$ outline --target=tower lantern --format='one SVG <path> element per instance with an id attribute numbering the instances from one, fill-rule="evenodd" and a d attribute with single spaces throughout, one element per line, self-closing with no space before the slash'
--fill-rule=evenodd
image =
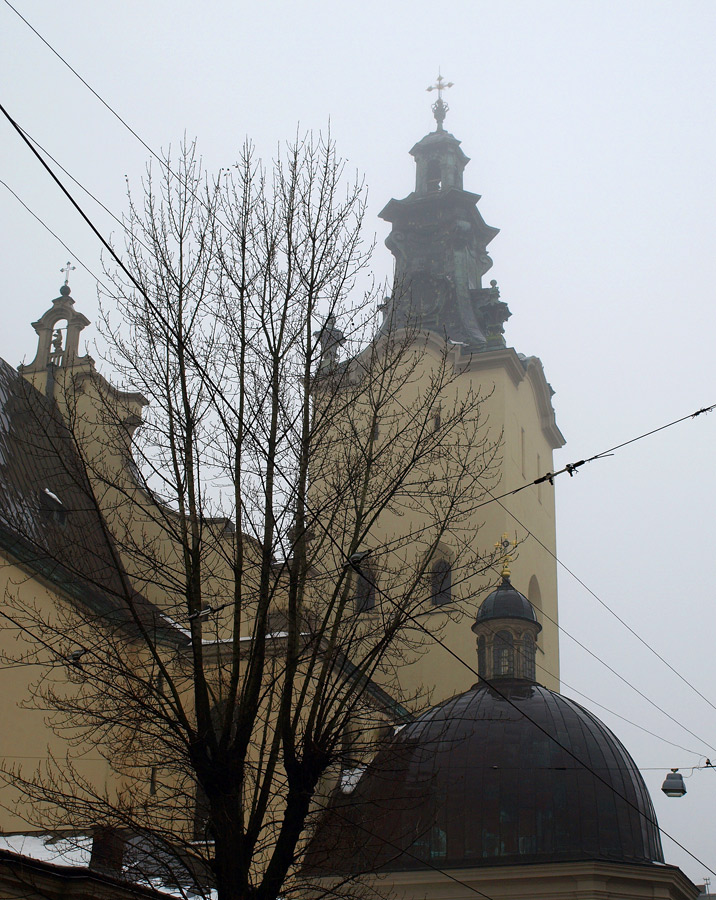
<path id="1" fill-rule="evenodd" d="M 453 84 L 440 77 L 428 90 L 438 90 L 438 99 L 433 107 L 437 128 L 414 145 L 410 152 L 416 162 L 416 189 L 403 200 L 392 199 L 379 215 L 393 226 L 385 243 L 396 259 L 393 292 L 383 311 L 392 327 L 403 326 L 432 331 L 475 352 L 505 347 L 503 323 L 511 316 L 507 304 L 500 300 L 496 281 L 483 288 L 482 278 L 493 265 L 486 248 L 500 230 L 486 224 L 477 208 L 480 196 L 463 189 L 463 172 L 469 160 L 460 147 L 460 141 L 442 127 L 448 106 L 442 101 L 442 91 Z"/>

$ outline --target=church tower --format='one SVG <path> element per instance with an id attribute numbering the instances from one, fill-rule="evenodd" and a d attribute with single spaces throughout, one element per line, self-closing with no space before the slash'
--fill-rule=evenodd
<path id="1" fill-rule="evenodd" d="M 441 96 L 448 85 L 440 76 L 433 88 L 439 95 L 433 107 L 437 128 L 417 142 L 410 152 L 416 163 L 415 190 L 402 200 L 391 199 L 379 215 L 392 226 L 385 243 L 395 257 L 394 280 L 391 296 L 384 301 L 382 333 L 411 328 L 434 354 L 426 353 L 422 378 L 430 379 L 430 358 L 439 366 L 447 357 L 454 368 L 456 390 L 464 396 L 479 394 L 484 397 L 480 413 L 490 437 L 499 447 L 495 456 L 496 473 L 484 487 L 483 498 L 459 540 L 469 540 L 483 558 L 491 558 L 494 565 L 473 574 L 448 570 L 458 550 L 456 537 L 446 534 L 432 575 L 435 583 L 440 577 L 440 567 L 447 568 L 451 588 L 444 597 L 465 614 L 474 615 L 486 584 L 499 585 L 501 565 L 509 548 L 514 577 L 527 588 L 527 595 L 536 612 L 541 635 L 536 659 L 537 679 L 550 688 L 559 689 L 558 620 L 554 493 L 550 483 L 530 484 L 553 469 L 552 452 L 565 443 L 556 422 L 551 400 L 553 392 L 544 375 L 541 360 L 508 346 L 504 326 L 512 312 L 501 298 L 495 279 L 483 286 L 483 278 L 493 265 L 487 247 L 500 231 L 485 222 L 477 206 L 481 196 L 465 189 L 463 179 L 468 160 L 458 139 L 443 128 L 448 107 Z M 434 703 L 452 695 L 464 684 L 465 670 L 437 644 L 406 670 L 407 688 L 431 687 Z M 458 615 L 450 615 L 442 597 L 433 612 L 447 615 L 434 623 L 452 652 L 471 663 L 475 652 Z M 376 539 L 391 541 L 391 529 L 419 529 L 419 521 L 392 521 Z M 492 499 L 528 485 L 512 496 Z"/>

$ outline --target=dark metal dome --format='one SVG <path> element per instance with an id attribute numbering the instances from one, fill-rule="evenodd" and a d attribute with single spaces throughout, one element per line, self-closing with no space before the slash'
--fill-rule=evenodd
<path id="1" fill-rule="evenodd" d="M 481 685 L 438 706 L 398 732 L 389 746 L 382 750 L 350 794 L 337 792 L 308 849 L 304 870 L 313 875 L 420 869 L 426 866 L 457 867 L 591 860 L 632 863 L 663 862 L 661 843 L 650 797 L 636 765 L 618 739 L 596 717 L 575 702 L 538 685 L 502 681 L 499 692 Z M 562 744 L 593 771 L 582 766 L 558 744 Z"/>
<path id="2" fill-rule="evenodd" d="M 537 617 L 531 602 L 522 594 L 514 588 L 507 576 L 503 576 L 503 581 L 483 602 L 478 611 L 475 623 L 498 618 L 512 618 L 525 619 L 532 622 L 537 622 Z"/>

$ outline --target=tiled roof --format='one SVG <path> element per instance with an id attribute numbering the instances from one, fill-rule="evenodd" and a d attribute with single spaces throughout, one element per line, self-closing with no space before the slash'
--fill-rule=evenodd
<path id="1" fill-rule="evenodd" d="M 132 589 L 111 536 L 96 505 L 77 447 L 54 402 L 43 395 L 4 361 L 0 359 L 0 549 L 23 567 L 97 612 L 123 616 L 129 600 L 171 640 L 185 643 L 186 637 L 160 618 L 156 609 Z"/>

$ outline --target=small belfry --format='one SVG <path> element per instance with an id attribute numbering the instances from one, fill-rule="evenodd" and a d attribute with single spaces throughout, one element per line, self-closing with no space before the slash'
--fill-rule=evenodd
<path id="1" fill-rule="evenodd" d="M 69 261 L 60 271 L 65 274 L 65 279 L 60 289 L 60 295 L 52 301 L 52 305 L 32 326 L 39 337 L 36 356 L 30 364 L 19 367 L 21 372 L 26 375 L 51 371 L 52 368 L 61 367 L 67 368 L 91 360 L 88 356 L 80 357 L 79 352 L 80 332 L 91 323 L 83 314 L 74 309 L 74 301 L 69 284 L 69 275 L 75 268 Z"/>
<path id="2" fill-rule="evenodd" d="M 465 344 L 472 352 L 504 347 L 504 324 L 511 314 L 506 303 L 501 301 L 496 281 L 483 288 L 482 278 L 493 265 L 486 248 L 500 230 L 486 224 L 476 206 L 481 196 L 463 189 L 463 172 L 469 160 L 460 147 L 461 142 L 442 127 L 448 108 L 442 97 L 443 91 L 454 85 L 439 75 L 436 83 L 427 90 L 438 90 L 438 99 L 432 106 L 437 128 L 413 146 L 410 152 L 416 162 L 416 189 L 403 200 L 392 199 L 379 215 L 393 226 L 386 243 L 396 260 L 393 290 L 383 310 L 390 327 L 407 326 L 435 332 L 458 344 Z"/>

